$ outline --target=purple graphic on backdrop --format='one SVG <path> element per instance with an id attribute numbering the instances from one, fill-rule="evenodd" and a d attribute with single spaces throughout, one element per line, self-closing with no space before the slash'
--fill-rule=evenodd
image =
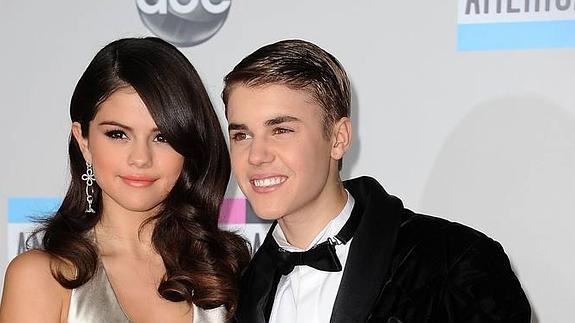
<path id="1" fill-rule="evenodd" d="M 159 37 L 179 47 L 188 47 L 197 45 L 206 41 L 216 34 L 224 23 L 229 11 L 231 4 L 231 0 L 137 0 L 136 2 L 139 14 L 143 22 L 150 31 Z"/>

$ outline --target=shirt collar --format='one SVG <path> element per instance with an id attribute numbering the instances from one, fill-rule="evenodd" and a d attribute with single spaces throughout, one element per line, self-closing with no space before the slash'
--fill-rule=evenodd
<path id="1" fill-rule="evenodd" d="M 287 240 L 283 231 L 279 225 L 276 225 L 272 233 L 272 235 L 278 246 L 287 251 L 293 252 L 309 250 L 317 244 L 327 240 L 328 238 L 333 237 L 341 230 L 351 215 L 355 202 L 353 196 L 346 190 L 347 196 L 347 200 L 345 205 L 338 215 L 334 218 L 319 232 L 306 249 L 301 249 L 291 245 Z"/>

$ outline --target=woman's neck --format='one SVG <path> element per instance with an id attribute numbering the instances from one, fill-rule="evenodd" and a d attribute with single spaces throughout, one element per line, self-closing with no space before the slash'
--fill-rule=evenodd
<path id="1" fill-rule="evenodd" d="M 102 213 L 101 219 L 95 227 L 95 236 L 101 256 L 117 256 L 150 257 L 150 255 L 156 253 L 153 247 L 152 240 L 152 235 L 155 223 L 155 220 L 149 220 L 154 213 L 148 212 L 144 213 L 140 212 L 133 212 L 122 210 L 108 210 Z"/>

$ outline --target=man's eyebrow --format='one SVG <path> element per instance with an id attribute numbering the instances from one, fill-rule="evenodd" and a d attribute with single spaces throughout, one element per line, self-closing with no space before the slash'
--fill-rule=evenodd
<path id="1" fill-rule="evenodd" d="M 244 124 L 230 123 L 228 126 L 228 131 L 237 130 L 246 130 L 249 128 Z"/>
<path id="2" fill-rule="evenodd" d="M 289 122 L 297 122 L 302 121 L 296 117 L 286 115 L 284 116 L 280 116 L 267 120 L 264 124 L 269 127 L 270 126 L 278 125 L 279 124 Z"/>

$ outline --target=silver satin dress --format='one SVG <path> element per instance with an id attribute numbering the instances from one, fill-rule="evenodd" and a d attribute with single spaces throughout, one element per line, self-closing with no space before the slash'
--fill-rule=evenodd
<path id="1" fill-rule="evenodd" d="M 129 319 L 120 306 L 115 294 L 105 272 L 104 267 L 100 264 L 95 274 L 90 281 L 78 288 L 72 290 L 67 323 L 132 323 Z M 226 312 L 223 306 L 213 309 L 205 310 L 193 305 L 193 323 L 221 323 L 226 322 L 225 319 Z"/>

